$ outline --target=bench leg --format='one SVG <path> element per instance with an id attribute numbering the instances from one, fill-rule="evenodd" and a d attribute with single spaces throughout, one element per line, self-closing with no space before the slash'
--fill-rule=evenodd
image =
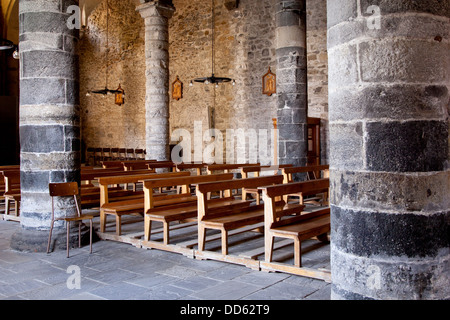
<path id="1" fill-rule="evenodd" d="M 10 209 L 10 203 L 9 199 L 5 199 L 5 214 L 8 215 L 9 215 Z"/>
<path id="2" fill-rule="evenodd" d="M 222 253 L 223 255 L 227 255 L 228 253 L 228 231 L 224 229 L 222 229 L 221 234 L 222 232 L 222 237 L 221 235 L 222 241 Z"/>
<path id="3" fill-rule="evenodd" d="M 93 221 L 92 219 L 88 219 L 90 220 L 90 252 L 92 255 L 92 248 L 93 232 Z"/>
<path id="4" fill-rule="evenodd" d="M 19 215 L 19 201 L 15 201 L 15 216 L 18 217 Z"/>
<path id="5" fill-rule="evenodd" d="M 145 233 L 144 238 L 145 241 L 150 241 L 150 237 L 152 225 L 152 220 L 145 216 L 144 220 L 144 229 Z"/>
<path id="6" fill-rule="evenodd" d="M 268 262 L 272 262 L 273 252 L 274 238 L 273 236 L 269 234 L 265 234 L 265 261 Z"/>
<path id="7" fill-rule="evenodd" d="M 169 243 L 169 223 L 167 222 L 163 222 L 163 240 L 165 245 L 168 245 Z"/>
<path id="8" fill-rule="evenodd" d="M 116 215 L 116 235 L 120 236 L 121 234 L 121 217 L 120 215 Z"/>
<path id="9" fill-rule="evenodd" d="M 206 231 L 204 227 L 199 225 L 198 228 L 198 247 L 199 251 L 204 251 L 205 247 L 206 233 Z"/>
<path id="10" fill-rule="evenodd" d="M 103 234 L 105 232 L 106 222 L 106 215 L 103 210 L 100 210 L 100 230 Z"/>
<path id="11" fill-rule="evenodd" d="M 294 263 L 296 267 L 301 267 L 301 241 L 297 238 L 295 239 L 294 240 Z"/>

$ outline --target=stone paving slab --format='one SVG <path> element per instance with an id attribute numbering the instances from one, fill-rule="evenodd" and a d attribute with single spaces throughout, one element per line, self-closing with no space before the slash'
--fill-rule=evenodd
<path id="1" fill-rule="evenodd" d="M 112 241 L 100 241 L 93 244 L 93 253 L 89 254 L 89 246 L 71 249 L 69 259 L 64 250 L 47 253 L 26 253 L 11 250 L 9 244 L 12 234 L 20 228 L 20 224 L 12 221 L 0 221 L 0 300 L 7 300 L 222 300 L 330 300 L 330 284 L 322 281 L 281 273 L 273 273 L 252 270 L 243 266 L 218 261 L 193 259 L 177 254 L 156 250 L 137 248 L 131 245 Z M 72 266 L 78 267 L 80 276 L 80 288 L 70 289 L 74 274 L 68 270 Z"/>

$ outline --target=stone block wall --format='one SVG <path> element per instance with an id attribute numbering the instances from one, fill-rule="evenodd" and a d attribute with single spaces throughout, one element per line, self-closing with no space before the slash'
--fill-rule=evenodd
<path id="1" fill-rule="evenodd" d="M 145 82 L 144 21 L 136 10 L 135 1 L 131 0 L 110 0 L 108 72 L 108 88 L 116 90 L 120 84 L 125 91 L 125 105 L 119 106 L 114 103 L 114 96 L 91 95 L 87 98 L 86 93 L 91 90 L 100 90 L 105 87 L 107 66 L 106 57 L 107 38 L 106 17 L 106 1 L 102 2 L 93 12 L 88 19 L 87 27 L 81 32 L 80 47 L 80 74 L 82 137 L 85 147 L 110 147 L 145 148 Z"/>
<path id="2" fill-rule="evenodd" d="M 241 0 L 237 8 L 226 6 L 224 0 L 215 0 L 215 75 L 235 79 L 235 87 L 230 83 L 222 84 L 217 88 L 199 83 L 189 86 L 189 82 L 195 78 L 210 76 L 212 71 L 211 1 L 174 0 L 175 12 L 169 22 L 170 62 L 170 85 L 178 78 L 183 82 L 183 98 L 179 100 L 170 99 L 170 130 L 186 129 L 193 135 L 195 121 L 201 121 L 203 132 L 211 127 L 220 130 L 226 140 L 235 139 L 233 144 L 237 145 L 236 136 L 226 134 L 226 129 L 253 129 L 258 133 L 260 129 L 266 130 L 270 144 L 273 126 L 272 119 L 277 117 L 277 96 L 262 95 L 262 78 L 270 67 L 273 73 L 277 73 L 275 26 L 275 0 Z M 120 107 L 115 105 L 112 97 L 84 96 L 88 90 L 103 88 L 105 83 L 106 11 L 105 0 L 96 8 L 88 20 L 88 26 L 81 36 L 80 59 L 82 119 L 82 136 L 86 146 L 145 148 L 145 56 L 144 21 L 136 10 L 135 1 L 129 0 L 124 1 L 110 0 L 111 11 L 109 43 L 110 47 L 109 88 L 116 89 L 120 82 L 126 93 L 126 104 Z M 309 116 L 327 119 L 326 4 L 326 0 L 307 0 L 308 24 L 308 46 Z M 233 157 L 244 154 L 247 159 L 251 152 L 247 149 L 237 148 Z M 323 157 L 327 157 L 325 147 Z"/>

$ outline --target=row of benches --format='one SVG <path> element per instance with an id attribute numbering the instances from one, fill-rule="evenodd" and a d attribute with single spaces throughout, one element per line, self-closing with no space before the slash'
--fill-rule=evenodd
<path id="1" fill-rule="evenodd" d="M 115 215 L 117 236 L 121 234 L 121 216 L 133 214 L 144 217 L 144 241 L 159 248 L 170 245 L 170 222 L 196 222 L 198 229 L 198 251 L 205 251 L 205 235 L 207 229 L 220 230 L 223 256 L 228 254 L 228 235 L 231 230 L 263 223 L 265 231 L 265 239 L 266 261 L 272 261 L 273 237 L 294 238 L 295 250 L 295 266 L 301 267 L 300 243 L 304 240 L 316 236 L 322 241 L 326 241 L 329 228 L 329 208 L 325 208 L 312 213 L 305 213 L 304 195 L 327 194 L 329 186 L 328 175 L 328 166 L 321 166 L 297 168 L 290 166 L 283 166 L 279 175 L 277 168 L 255 164 L 237 165 L 210 165 L 202 164 L 177 166 L 167 162 L 158 162 L 146 161 L 147 169 L 127 171 L 117 166 L 103 169 L 83 168 L 81 172 L 83 183 L 80 189 L 82 207 L 100 207 L 100 232 L 104 234 L 107 215 Z M 152 222 L 163 222 L 163 243 L 156 244 L 151 238 Z M 307 173 L 312 175 L 312 180 L 297 183 L 292 181 L 292 175 L 298 173 Z M 177 172 L 157 173 L 148 167 L 149 162 L 160 167 L 176 168 Z M 181 170 L 205 167 L 208 174 L 192 176 L 190 172 Z M 124 188 L 119 185 L 142 184 L 142 190 Z M 233 179 L 232 170 L 239 170 L 243 178 Z M 2 170 L 3 174 L 9 176 L 8 172 L 18 172 L 17 168 L 10 170 Z M 232 190 L 241 190 L 241 198 L 234 196 Z M 301 201 L 289 202 L 289 196 L 299 197 Z M 253 194 L 257 201 L 248 200 L 248 194 Z M 191 186 L 196 186 L 196 193 L 192 195 Z M 171 192 L 160 192 L 168 187 Z M 248 178 L 252 172 L 256 177 Z M 261 176 L 264 171 L 269 176 Z M 259 203 L 262 195 L 263 204 Z"/>
<path id="2" fill-rule="evenodd" d="M 297 183 L 293 182 L 284 183 L 282 182 L 295 172 L 317 172 L 327 170 L 327 166 L 306 168 L 286 168 L 281 170 L 283 174 L 249 178 L 233 179 L 233 173 L 227 173 L 191 176 L 189 172 L 177 172 L 158 174 L 153 176 L 133 175 L 118 177 L 106 177 L 98 179 L 101 196 L 101 232 L 105 232 L 106 218 L 109 214 L 116 217 L 116 234 L 121 235 L 121 216 L 135 214 L 144 216 L 144 241 L 151 242 L 152 222 L 163 222 L 163 246 L 155 244 L 159 249 L 170 244 L 170 222 L 182 222 L 195 221 L 198 226 L 198 250 L 202 252 L 205 248 L 205 229 L 221 230 L 222 254 L 228 255 L 228 231 L 264 222 L 266 238 L 281 237 L 294 238 L 296 245 L 296 255 L 295 262 L 298 268 L 301 264 L 300 253 L 300 242 L 313 236 L 319 236 L 320 240 L 327 240 L 326 234 L 329 229 L 329 207 L 311 214 L 304 212 L 305 205 L 303 198 L 306 194 L 328 194 L 329 178 L 311 180 Z M 143 184 L 144 197 L 110 202 L 110 187 L 119 184 L 139 182 Z M 242 190 L 241 194 L 246 195 L 247 190 L 255 190 L 259 194 L 263 194 L 264 204 L 250 200 L 244 196 L 240 199 L 232 195 L 232 190 Z M 154 192 L 163 188 L 182 186 L 181 192 L 171 194 Z M 271 240 L 266 240 L 266 259 L 271 260 Z M 288 197 L 293 195 L 301 198 L 294 203 L 288 201 Z M 189 192 L 192 185 L 196 186 L 196 195 Z M 253 167 L 259 173 L 264 167 Z M 211 196 L 218 192 L 221 196 Z"/>

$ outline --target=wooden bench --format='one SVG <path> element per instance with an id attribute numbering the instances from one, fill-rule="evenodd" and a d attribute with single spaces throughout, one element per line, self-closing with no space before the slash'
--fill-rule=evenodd
<path id="1" fill-rule="evenodd" d="M 158 221 L 163 223 L 163 242 L 165 245 L 169 244 L 169 226 L 171 222 L 178 221 L 187 221 L 191 219 L 197 220 L 197 197 L 190 194 L 190 186 L 195 184 L 202 183 L 229 180 L 233 178 L 233 174 L 218 174 L 216 175 L 206 175 L 183 177 L 178 178 L 158 179 L 147 180 L 143 181 L 144 185 L 145 203 L 145 240 L 150 241 L 152 221 Z M 159 197 L 155 199 L 153 191 L 154 188 L 162 188 L 170 186 L 182 186 L 182 194 L 190 195 L 184 198 L 176 198 L 171 201 L 161 202 Z M 223 204 L 229 204 L 234 200 L 230 198 L 223 199 L 221 198 L 214 201 L 215 206 L 219 206 Z"/>
<path id="2" fill-rule="evenodd" d="M 127 171 L 140 170 L 149 169 L 148 166 L 149 163 L 158 163 L 158 161 L 156 160 L 129 160 L 125 161 L 122 161 L 122 164 L 125 170 Z"/>
<path id="3" fill-rule="evenodd" d="M 152 170 L 139 170 L 131 172 L 127 171 L 110 169 L 95 169 L 89 171 L 83 172 L 82 170 L 81 175 L 81 181 L 86 184 L 92 184 L 92 181 L 96 181 L 98 178 L 112 176 L 126 176 L 130 175 L 147 174 L 154 173 L 154 171 Z"/>
<path id="4" fill-rule="evenodd" d="M 177 171 L 183 171 L 187 170 L 196 169 L 197 176 L 198 175 L 202 175 L 202 169 L 206 168 L 207 166 L 207 164 L 203 163 L 179 163 L 181 164 L 176 164 L 176 167 Z"/>
<path id="5" fill-rule="evenodd" d="M 5 215 L 10 215 L 10 202 L 12 201 L 14 204 L 14 211 L 15 217 L 18 217 L 19 215 L 21 197 L 20 182 L 20 171 L 15 169 L 13 170 L 4 170 L 1 172 L 4 178 L 4 192 L 3 196 L 5 201 Z"/>
<path id="6" fill-rule="evenodd" d="M 258 188 L 258 187 L 282 183 L 283 178 L 280 174 L 276 176 L 272 176 L 224 181 L 220 182 L 204 183 L 197 185 L 198 208 L 198 247 L 199 251 L 205 251 L 205 243 L 206 229 L 215 229 L 221 231 L 222 254 L 227 256 L 228 252 L 228 231 L 231 230 L 260 223 L 264 221 L 264 209 L 263 205 L 251 205 L 251 201 L 241 200 L 241 205 L 224 205 L 219 207 L 211 206 L 213 199 L 208 199 L 208 193 L 220 191 L 224 191 L 226 197 L 230 197 L 232 189 L 251 188 Z M 242 203 L 246 204 L 243 208 Z"/>
<path id="7" fill-rule="evenodd" d="M 147 164 L 148 169 L 154 169 L 152 170 L 159 169 L 169 169 L 172 171 L 176 171 L 176 165 L 174 162 L 170 161 L 158 161 L 156 162 L 152 162 Z"/>
<path id="8" fill-rule="evenodd" d="M 295 182 L 293 176 L 293 175 L 298 174 L 304 174 L 307 181 L 308 180 L 324 178 L 329 178 L 329 165 L 318 165 L 316 166 L 290 167 L 282 169 L 282 173 L 284 178 L 283 183 L 290 183 Z M 316 193 L 312 192 L 308 192 L 293 194 L 286 194 L 283 199 L 288 202 L 289 197 L 298 197 L 301 205 L 305 202 L 305 197 L 310 196 L 314 196 L 320 193 L 323 195 L 319 198 L 310 199 L 307 201 L 315 201 L 321 199 L 322 204 L 326 205 L 328 202 L 328 198 L 329 190 L 330 189 L 326 188 Z"/>
<path id="9" fill-rule="evenodd" d="M 121 236 L 121 217 L 124 215 L 138 214 L 142 216 L 144 212 L 144 192 L 138 192 L 136 191 L 122 195 L 114 191 L 113 197 L 110 197 L 109 187 L 120 184 L 137 183 L 142 180 L 150 179 L 153 177 L 164 178 L 186 176 L 191 175 L 187 172 L 181 172 L 179 173 L 171 173 L 159 174 L 153 173 L 134 175 L 125 175 L 99 178 L 98 181 L 100 188 L 100 231 L 105 233 L 106 219 L 107 215 L 114 215 L 116 218 L 116 234 Z M 176 195 L 180 197 L 184 195 Z"/>
<path id="10" fill-rule="evenodd" d="M 283 164 L 285 165 L 267 166 L 245 166 L 240 168 L 242 177 L 243 179 L 250 178 L 249 174 L 253 174 L 254 177 L 260 177 L 261 172 L 272 172 L 273 175 L 277 175 L 281 169 L 294 166 L 290 164 Z M 247 194 L 252 194 L 256 197 L 257 204 L 260 204 L 261 194 L 261 190 L 255 188 L 251 189 L 247 188 L 242 188 L 242 199 L 247 199 Z"/>
<path id="11" fill-rule="evenodd" d="M 260 166 L 260 163 L 257 163 L 253 164 L 216 164 L 208 165 L 206 168 L 208 174 L 212 174 L 218 171 L 223 171 L 224 173 L 228 173 L 233 170 L 238 170 L 243 167 L 249 167 Z"/>
<path id="12" fill-rule="evenodd" d="M 328 238 L 327 234 L 330 230 L 330 209 L 329 207 L 306 213 L 302 210 L 306 207 L 302 204 L 288 204 L 281 208 L 275 204 L 277 200 L 287 194 L 317 192 L 329 187 L 329 179 L 318 179 L 308 181 L 264 187 L 260 187 L 263 192 L 263 198 L 265 209 L 265 216 L 264 220 L 265 228 L 265 259 L 267 263 L 272 261 L 274 241 L 274 237 L 290 238 L 294 240 L 294 263 L 296 267 L 301 267 L 301 242 L 312 237 L 316 237 L 321 241 L 327 242 Z"/>

